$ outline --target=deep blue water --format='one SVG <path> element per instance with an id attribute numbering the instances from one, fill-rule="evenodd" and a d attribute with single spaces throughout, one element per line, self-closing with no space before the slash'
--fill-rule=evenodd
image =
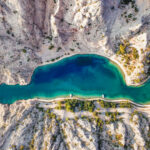
<path id="1" fill-rule="evenodd" d="M 93 55 L 77 55 L 63 59 L 55 63 L 39 67 L 35 70 L 31 80 L 30 84 L 24 86 L 16 85 L 8 85 L 4 84 L 0 85 L 0 103 L 4 103 L 11 104 L 17 100 L 24 99 L 28 99 L 37 97 L 40 98 L 52 98 L 65 96 L 69 96 L 70 93 L 76 96 L 91 97 L 96 97 L 100 96 L 104 94 L 106 98 L 114 99 L 117 98 L 127 98 L 132 100 L 138 103 L 146 103 L 150 102 L 150 81 L 148 81 L 143 85 L 139 87 L 131 87 L 126 85 L 121 72 L 118 67 L 106 58 L 97 55 Z"/>

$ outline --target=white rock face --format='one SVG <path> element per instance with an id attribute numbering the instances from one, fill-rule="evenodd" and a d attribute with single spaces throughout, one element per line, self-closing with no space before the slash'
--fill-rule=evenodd
<path id="1" fill-rule="evenodd" d="M 95 100 L 93 102 L 94 108 L 93 112 L 89 112 L 83 108 L 79 111 L 71 112 L 66 110 L 66 106 L 65 101 L 61 101 L 61 108 L 57 109 L 56 108 L 59 104 L 56 100 L 52 101 L 43 101 L 35 99 L 36 100 L 20 101 L 10 105 L 0 105 L 0 149 L 3 150 L 30 150 L 28 149 L 35 150 L 45 149 L 50 150 L 78 150 L 76 149 L 85 150 L 100 150 L 98 149 L 107 150 L 134 150 L 141 149 L 146 150 L 150 149 L 150 112 L 148 107 L 138 107 L 132 104 L 131 104 L 129 108 L 119 106 L 119 104 L 115 103 L 107 103 L 104 109 L 102 102 Z M 81 105 L 80 104 L 76 108 L 77 111 Z M 113 104 L 117 104 L 115 108 Z"/>
<path id="2" fill-rule="evenodd" d="M 37 66 L 52 62 L 61 58 L 64 57 L 79 53 L 93 53 L 105 56 L 117 62 L 121 67 L 125 73 L 127 84 L 137 84 L 136 80 L 140 83 L 147 78 L 150 71 L 149 69 L 150 61 L 148 56 L 150 52 L 149 47 L 150 33 L 150 1 L 146 0 L 142 1 L 138 0 L 132 0 L 127 4 L 122 4 L 125 0 L 87 0 L 32 0 L 1 0 L 0 3 L 0 83 L 15 84 L 17 83 L 22 84 L 28 84 L 33 71 Z M 139 53 L 139 58 L 135 60 L 130 56 L 130 62 L 126 65 L 124 65 L 125 61 L 123 57 L 124 56 L 116 55 L 120 44 L 125 42 L 123 41 L 127 39 L 131 47 L 135 47 Z M 129 46 L 126 50 L 128 51 Z"/>

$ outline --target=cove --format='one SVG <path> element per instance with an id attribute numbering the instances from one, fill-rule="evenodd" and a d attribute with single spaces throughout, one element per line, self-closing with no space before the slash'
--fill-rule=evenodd
<path id="1" fill-rule="evenodd" d="M 106 58 L 101 56 L 90 54 L 84 55 L 75 55 L 61 60 L 55 63 L 43 66 L 36 68 L 32 76 L 30 84 L 22 86 L 20 85 L 12 85 L 0 84 L 0 103 L 6 104 L 10 104 L 18 100 L 36 98 L 45 98 L 49 99 L 58 97 L 69 96 L 71 93 L 75 96 L 85 97 L 89 98 L 90 97 L 98 97 L 104 94 L 106 98 L 111 99 L 129 99 L 137 103 L 141 103 L 142 104 L 150 102 L 150 80 L 143 85 L 138 87 L 127 86 L 125 82 L 122 74 L 119 68 Z"/>

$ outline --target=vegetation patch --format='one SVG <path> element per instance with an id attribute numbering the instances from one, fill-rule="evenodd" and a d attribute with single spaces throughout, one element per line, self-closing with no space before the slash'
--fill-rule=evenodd
<path id="1" fill-rule="evenodd" d="M 129 75 L 131 75 L 131 73 L 135 70 L 137 66 L 135 65 L 139 60 L 139 53 L 137 49 L 135 47 L 131 46 L 131 44 L 126 40 L 124 40 L 119 46 L 117 53 L 117 55 L 119 55 L 121 59 L 121 63 L 122 62 L 124 67 L 126 68 L 128 76 Z M 140 80 L 135 81 L 138 82 L 140 82 Z"/>
<path id="2" fill-rule="evenodd" d="M 54 45 L 50 45 L 49 47 L 49 51 L 50 50 L 54 48 Z"/>
<path id="3" fill-rule="evenodd" d="M 22 49 L 23 54 L 24 53 L 27 53 L 27 50 L 26 49 Z"/>
<path id="4" fill-rule="evenodd" d="M 120 3 L 120 7 L 123 8 L 127 7 L 126 6 L 126 5 L 130 5 L 132 12 L 133 13 L 130 12 L 129 14 L 126 9 L 125 11 L 121 14 L 121 17 L 124 17 L 126 21 L 126 23 L 131 22 L 129 21 L 134 21 L 138 18 L 135 17 L 139 11 L 139 9 L 138 8 L 135 0 L 122 0 Z"/>
<path id="5" fill-rule="evenodd" d="M 66 100 L 65 103 L 65 107 L 67 111 L 71 111 L 74 112 L 76 107 L 79 109 L 77 110 L 83 111 L 81 110 L 86 111 L 93 112 L 95 107 L 94 102 L 92 101 L 87 101 L 73 100 Z"/>
<path id="6" fill-rule="evenodd" d="M 135 0 L 121 0 L 121 4 L 128 5 L 130 3 L 135 4 Z"/>

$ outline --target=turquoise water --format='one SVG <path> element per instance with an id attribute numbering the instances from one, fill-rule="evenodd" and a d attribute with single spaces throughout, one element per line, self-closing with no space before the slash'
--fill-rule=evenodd
<path id="1" fill-rule="evenodd" d="M 110 61 L 106 58 L 97 55 L 93 55 L 77 55 L 63 59 L 55 63 L 39 67 L 35 70 L 31 80 L 30 84 L 24 86 L 16 85 L 8 85 L 4 84 L 0 85 L 0 103 L 4 103 L 11 104 L 17 100 L 24 99 L 28 99 L 37 97 L 40 98 L 54 98 L 58 97 L 67 96 L 71 93 L 76 96 L 91 97 L 96 97 L 100 96 L 104 94 L 106 98 L 114 99 L 117 98 L 126 98 L 138 103 L 146 103 L 150 102 L 150 80 L 143 85 L 139 87 L 132 87 L 126 85 L 122 74 L 120 70 Z"/>

